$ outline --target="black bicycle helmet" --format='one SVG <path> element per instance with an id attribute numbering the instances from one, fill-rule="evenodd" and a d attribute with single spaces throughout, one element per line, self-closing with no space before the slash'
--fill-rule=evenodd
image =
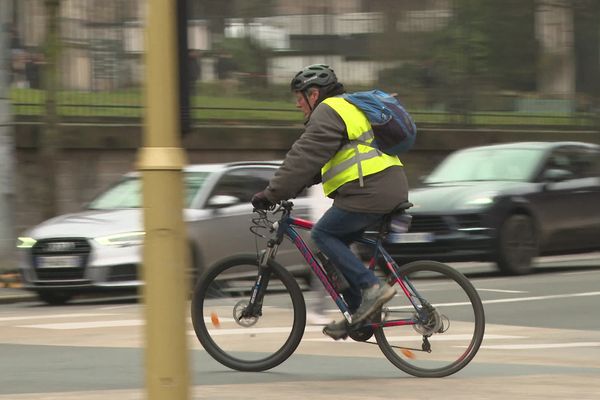
<path id="1" fill-rule="evenodd" d="M 338 83 L 337 78 L 333 70 L 328 65 L 320 64 L 314 64 L 304 68 L 295 75 L 291 82 L 291 91 L 303 91 L 312 86 L 317 86 L 322 87 Z"/>

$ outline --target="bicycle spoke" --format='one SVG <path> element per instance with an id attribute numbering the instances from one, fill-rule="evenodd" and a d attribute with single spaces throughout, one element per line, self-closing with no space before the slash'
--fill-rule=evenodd
<path id="1" fill-rule="evenodd" d="M 237 258 L 216 267 L 218 271 L 202 278 L 195 290 L 192 308 L 194 327 L 197 335 L 207 352 L 223 364 L 235 369 L 255 371 L 271 368 L 287 358 L 300 341 L 304 327 L 304 304 L 299 288 L 289 288 L 296 283 L 284 269 L 273 269 L 262 303 L 252 308 L 248 307 L 251 297 L 252 290 L 258 274 L 257 260 L 250 258 Z"/>
<path id="2" fill-rule="evenodd" d="M 385 326 L 375 332 L 379 345 L 390 361 L 403 370 L 416 376 L 428 376 L 433 377 L 449 375 L 464 367 L 476 353 L 483 336 L 483 310 L 474 290 L 465 278 L 448 267 L 430 268 L 430 262 L 418 262 L 421 267 L 415 268 L 406 276 L 418 295 L 422 297 L 420 309 L 416 310 L 403 293 L 397 295 L 384 307 L 384 325 L 389 325 L 398 319 L 413 320 L 417 322 L 412 325 L 396 326 Z M 466 289 L 460 284 L 467 285 Z"/>

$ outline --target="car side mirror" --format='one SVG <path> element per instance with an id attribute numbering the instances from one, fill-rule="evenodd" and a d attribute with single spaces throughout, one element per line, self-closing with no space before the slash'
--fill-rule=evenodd
<path id="1" fill-rule="evenodd" d="M 241 203 L 241 201 L 238 197 L 227 195 L 215 195 L 209 199 L 208 204 L 208 208 L 223 208 L 235 205 Z"/>
<path id="2" fill-rule="evenodd" d="M 558 182 L 566 180 L 572 178 L 573 176 L 572 172 L 562 169 L 547 169 L 542 175 L 542 179 L 547 182 Z"/>

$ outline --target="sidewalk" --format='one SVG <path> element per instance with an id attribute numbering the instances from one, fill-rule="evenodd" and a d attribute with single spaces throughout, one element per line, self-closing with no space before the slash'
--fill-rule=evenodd
<path id="1" fill-rule="evenodd" d="M 0 304 L 6 304 L 24 301 L 31 301 L 37 298 L 34 293 L 21 289 L 22 286 L 20 280 L 20 275 L 16 272 L 6 272 L 1 274 L 0 275 Z"/>

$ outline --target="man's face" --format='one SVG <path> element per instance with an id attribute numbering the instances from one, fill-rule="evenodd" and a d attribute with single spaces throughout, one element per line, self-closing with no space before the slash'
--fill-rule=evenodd
<path id="1" fill-rule="evenodd" d="M 308 90 L 308 92 L 305 97 L 302 92 L 298 91 L 294 92 L 296 100 L 296 107 L 302 110 L 305 118 L 308 118 L 317 100 L 320 92 L 316 89 L 312 88 Z"/>

